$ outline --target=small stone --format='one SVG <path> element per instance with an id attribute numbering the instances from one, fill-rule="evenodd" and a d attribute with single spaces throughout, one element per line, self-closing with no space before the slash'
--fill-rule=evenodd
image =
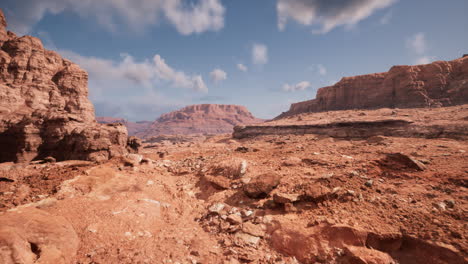
<path id="1" fill-rule="evenodd" d="M 441 202 L 434 204 L 435 208 L 441 210 L 441 211 L 445 211 L 447 206 L 444 202 Z"/>
<path id="2" fill-rule="evenodd" d="M 146 184 L 148 186 L 155 184 L 154 183 L 154 181 L 150 180 L 148 180 Z"/>
<path id="3" fill-rule="evenodd" d="M 251 178 L 249 177 L 243 177 L 242 179 L 241 177 L 241 182 L 244 184 L 248 184 L 251 180 Z"/>
<path id="4" fill-rule="evenodd" d="M 373 184 L 373 180 L 368 180 L 367 182 L 366 180 L 365 186 L 370 188 L 370 186 L 371 188 Z"/>
<path id="5" fill-rule="evenodd" d="M 351 176 L 359 176 L 359 173 L 356 171 L 352 171 L 348 174 Z"/>
<path id="6" fill-rule="evenodd" d="M 444 201 L 448 208 L 454 208 L 455 206 L 455 201 L 450 199 L 451 200 L 446 200 Z"/>
<path id="7" fill-rule="evenodd" d="M 288 158 L 284 161 L 282 163 L 283 166 L 287 166 L 289 167 L 296 166 L 300 164 L 301 164 L 302 160 L 300 158 L 296 157 L 290 157 Z"/>
<path id="8" fill-rule="evenodd" d="M 240 215 L 236 214 L 232 214 L 227 217 L 227 221 L 231 223 L 231 224 L 235 224 L 235 225 L 243 223 L 242 222 L 242 217 Z"/>
<path id="9" fill-rule="evenodd" d="M 259 243 L 260 239 L 260 237 L 255 236 L 242 232 L 238 232 L 240 233 L 236 233 L 236 238 L 242 241 L 246 244 L 250 245 L 255 246 Z"/>
<path id="10" fill-rule="evenodd" d="M 218 213 L 222 211 L 224 209 L 225 205 L 226 204 L 220 203 L 217 203 L 213 204 L 213 205 L 208 208 L 210 209 L 208 209 L 210 213 Z"/>
<path id="11" fill-rule="evenodd" d="M 334 194 L 341 190 L 343 188 L 339 187 L 336 187 L 332 189 L 332 194 Z"/>
<path id="12" fill-rule="evenodd" d="M 249 216 L 253 215 L 253 211 L 251 210 L 243 210 L 242 213 L 245 217 L 251 217 Z"/>
<path id="13" fill-rule="evenodd" d="M 263 237 L 265 235 L 265 231 L 263 230 L 261 225 L 257 225 L 250 222 L 247 222 L 242 225 L 242 231 L 248 234 L 259 237 Z"/>
<path id="14" fill-rule="evenodd" d="M 205 179 L 216 187 L 220 189 L 229 189 L 231 184 L 230 179 L 226 178 L 228 177 L 221 176 L 217 176 L 205 175 Z"/>
<path id="15" fill-rule="evenodd" d="M 45 158 L 44 157 L 44 162 L 47 163 L 55 163 L 56 161 L 57 160 L 53 157 L 49 156 Z"/>
<path id="16" fill-rule="evenodd" d="M 273 195 L 273 200 L 277 203 L 283 204 L 290 203 L 298 201 L 299 197 L 299 195 L 297 194 L 290 194 L 282 193 L 278 193 Z"/>
<path id="17" fill-rule="evenodd" d="M 127 154 L 127 156 L 125 158 L 124 164 L 127 166 L 134 166 L 138 165 L 142 161 L 143 157 L 142 155 L 136 154 Z"/>
<path id="18" fill-rule="evenodd" d="M 247 171 L 247 167 L 248 165 L 246 160 L 242 160 L 240 167 L 239 176 L 241 176 L 245 175 Z"/>

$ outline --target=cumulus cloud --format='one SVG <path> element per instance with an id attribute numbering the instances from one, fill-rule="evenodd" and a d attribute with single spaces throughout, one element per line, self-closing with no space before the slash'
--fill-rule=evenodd
<path id="1" fill-rule="evenodd" d="M 201 75 L 197 75 L 189 76 L 181 71 L 177 71 L 172 68 L 166 64 L 165 60 L 160 57 L 160 55 L 155 55 L 153 59 L 154 63 L 154 67 L 156 74 L 160 79 L 165 80 L 171 82 L 175 87 L 188 88 L 192 89 L 196 91 L 207 92 L 208 89 L 203 80 Z"/>
<path id="2" fill-rule="evenodd" d="M 116 61 L 93 57 L 82 56 L 73 52 L 67 51 L 58 51 L 65 57 L 70 59 L 88 71 L 91 80 L 96 81 L 119 80 L 119 79 L 148 87 L 152 87 L 157 81 L 166 81 L 172 84 L 172 86 L 179 88 L 186 88 L 202 92 L 207 92 L 208 88 L 205 84 L 201 75 L 189 75 L 181 71 L 178 71 L 169 66 L 161 56 L 156 54 L 151 61 L 147 59 L 140 62 L 135 61 L 131 55 L 125 54 L 121 54 L 121 61 Z"/>
<path id="3" fill-rule="evenodd" d="M 252 60 L 254 64 L 260 64 L 258 65 L 265 64 L 268 62 L 268 49 L 266 45 L 262 44 L 254 44 L 252 48 Z"/>
<path id="4" fill-rule="evenodd" d="M 426 52 L 427 48 L 425 34 L 421 32 L 415 34 L 408 39 L 407 40 L 407 47 L 411 49 L 414 52 L 418 54 L 423 54 Z"/>
<path id="5" fill-rule="evenodd" d="M 424 56 L 417 58 L 415 61 L 416 64 L 428 64 L 436 58 L 428 56 L 427 56 Z"/>
<path id="6" fill-rule="evenodd" d="M 311 87 L 311 85 L 310 83 L 306 81 L 302 81 L 294 85 L 288 84 L 287 83 L 283 85 L 282 89 L 284 90 L 282 91 L 292 92 L 297 91 L 301 91 L 305 90 L 310 87 Z"/>
<path id="7" fill-rule="evenodd" d="M 320 25 L 321 28 L 312 32 L 316 33 L 326 33 L 339 26 L 353 26 L 362 20 L 370 16 L 377 10 L 385 8 L 396 2 L 396 0 L 344 0 L 340 1 L 320 0 L 278 0 L 277 4 L 278 22 L 278 27 L 282 32 L 290 19 L 295 21 L 300 24 L 308 26 L 316 25 Z"/>
<path id="8" fill-rule="evenodd" d="M 224 71 L 220 69 L 214 69 L 211 73 L 210 71 L 210 76 L 213 82 L 218 83 L 222 81 L 227 79 L 227 73 Z"/>
<path id="9" fill-rule="evenodd" d="M 427 64 L 436 58 L 427 55 L 428 46 L 426 38 L 424 33 L 420 32 L 419 32 L 410 37 L 406 40 L 406 46 L 412 53 L 416 55 L 416 59 L 414 59 L 413 63 L 418 64 Z"/>
<path id="10" fill-rule="evenodd" d="M 171 24 L 182 34 L 186 35 L 194 33 L 199 33 L 207 31 L 218 31 L 224 27 L 224 17 L 225 9 L 220 0 L 200 0 L 195 3 L 182 0 L 102 0 L 96 1 L 84 0 L 80 1 L 72 0 L 6 0 L 10 8 L 6 12 L 10 29 L 20 34 L 25 34 L 30 32 L 31 28 L 44 17 L 47 13 L 58 14 L 67 11 L 73 12 L 86 19 L 92 19 L 102 26 L 109 30 L 114 31 L 122 30 L 120 25 L 124 25 L 130 29 L 136 31 L 140 31 L 150 25 L 155 25 L 163 19 L 167 21 Z"/>
<path id="11" fill-rule="evenodd" d="M 320 75 L 322 75 L 322 76 L 327 74 L 327 70 L 325 66 L 321 64 L 317 65 L 317 70 Z"/>
<path id="12" fill-rule="evenodd" d="M 237 64 L 237 68 L 241 71 L 246 72 L 248 71 L 247 65 L 246 67 L 244 64 L 239 64 L 241 63 Z"/>

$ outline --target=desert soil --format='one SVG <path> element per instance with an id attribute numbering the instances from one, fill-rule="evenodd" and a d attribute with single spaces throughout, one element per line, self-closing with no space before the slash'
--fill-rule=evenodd
<path id="1" fill-rule="evenodd" d="M 146 145 L 140 156 L 133 154 L 126 158 L 116 158 L 104 163 L 76 161 L 45 163 L 0 164 L 0 218 L 38 208 L 54 217 L 62 217 L 71 224 L 78 237 L 78 250 L 70 263 L 468 263 L 467 221 L 468 145 L 464 140 L 384 137 L 364 139 L 335 139 L 327 136 L 307 135 L 266 136 L 237 140 L 226 134 L 195 139 L 185 142 L 167 140 Z M 57 227 L 52 223 L 42 231 L 42 237 L 55 236 Z M 423 110 L 408 110 L 407 115 L 426 116 L 432 112 Z M 38 260 L 47 249 L 39 246 L 40 250 L 32 250 Z M 465 122 L 466 116 L 457 112 L 458 121 Z M 68 243 L 65 238 L 57 237 L 56 242 Z M 370 117 L 373 111 L 359 111 Z M 301 121 L 313 117 L 301 116 Z"/>

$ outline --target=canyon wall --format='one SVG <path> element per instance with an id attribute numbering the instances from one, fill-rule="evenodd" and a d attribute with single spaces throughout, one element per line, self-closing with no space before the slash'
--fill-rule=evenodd
<path id="1" fill-rule="evenodd" d="M 87 73 L 77 65 L 63 58 L 55 52 L 44 49 L 41 39 L 29 36 L 19 37 L 6 29 L 7 25 L 4 15 L 0 9 L 0 162 L 9 161 L 21 162 L 51 156 L 59 160 L 73 159 L 96 160 L 103 160 L 126 153 L 127 133 L 125 126 L 116 124 L 104 125 L 98 124 L 95 120 L 93 104 L 88 100 Z"/>
<path id="2" fill-rule="evenodd" d="M 343 78 L 334 85 L 319 89 L 315 99 L 292 104 L 289 110 L 276 118 L 281 118 L 307 112 L 315 112 L 337 110 L 355 109 L 396 108 L 431 107 L 449 106 L 468 103 L 468 56 L 450 61 L 437 61 L 429 64 L 412 66 L 394 66 L 388 72 L 348 77 Z"/>

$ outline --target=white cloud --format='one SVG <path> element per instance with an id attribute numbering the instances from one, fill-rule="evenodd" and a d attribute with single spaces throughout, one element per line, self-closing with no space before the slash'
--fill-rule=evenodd
<path id="1" fill-rule="evenodd" d="M 306 81 L 302 81 L 294 85 L 286 84 L 283 85 L 283 91 L 291 92 L 296 91 L 302 91 L 310 87 L 311 87 L 311 85 L 310 83 Z"/>
<path id="2" fill-rule="evenodd" d="M 391 19 L 392 19 L 393 15 L 393 14 L 392 10 L 390 10 L 381 17 L 380 22 L 382 25 L 386 25 L 389 24 Z"/>
<path id="3" fill-rule="evenodd" d="M 56 14 L 67 11 L 73 12 L 85 19 L 93 19 L 100 25 L 111 31 L 122 31 L 122 24 L 134 31 L 140 31 L 150 25 L 154 25 L 160 22 L 162 18 L 169 22 L 182 34 L 186 35 L 194 33 L 199 33 L 207 31 L 218 31 L 224 27 L 224 17 L 225 9 L 220 0 L 200 0 L 195 3 L 188 3 L 182 0 L 101 0 L 97 1 L 87 0 L 78 1 L 74 0 L 23 0 L 19 1 L 15 1 L 6 14 L 9 22 L 10 29 L 20 34 L 25 34 L 30 32 L 31 28 L 44 17 L 46 13 Z"/>
<path id="4" fill-rule="evenodd" d="M 322 29 L 314 30 L 314 33 L 326 33 L 339 26 L 353 26 L 362 20 L 370 16 L 377 10 L 385 8 L 396 2 L 396 0 L 343 0 L 339 1 L 321 0 L 278 0 L 277 4 L 278 22 L 278 28 L 283 32 L 290 18 L 300 24 L 308 26 L 316 25 L 320 25 Z"/>
<path id="5" fill-rule="evenodd" d="M 417 58 L 415 62 L 417 64 L 427 64 L 431 63 L 431 62 L 434 58 L 427 56 L 423 56 L 418 58 Z"/>
<path id="6" fill-rule="evenodd" d="M 211 73 L 210 71 L 210 76 L 213 82 L 218 83 L 222 81 L 227 79 L 227 73 L 224 71 L 220 69 L 214 69 Z"/>
<path id="7" fill-rule="evenodd" d="M 420 32 L 418 33 L 417 33 L 408 39 L 407 40 L 407 47 L 411 49 L 414 52 L 418 54 L 423 54 L 425 53 L 427 49 L 427 45 L 426 41 L 425 34 L 421 32 Z"/>
<path id="8" fill-rule="evenodd" d="M 155 55 L 151 61 L 147 59 L 140 62 L 136 62 L 133 57 L 127 54 L 121 54 L 122 60 L 117 62 L 100 58 L 82 56 L 69 51 L 59 51 L 63 56 L 70 59 L 88 71 L 91 81 L 104 82 L 112 80 L 120 80 L 134 83 L 148 87 L 153 87 L 155 83 L 162 80 L 171 83 L 174 87 L 181 88 L 188 88 L 196 91 L 207 92 L 208 89 L 200 75 L 188 75 L 181 71 L 177 71 L 170 67 L 160 55 Z"/>
<path id="9" fill-rule="evenodd" d="M 247 65 L 246 67 L 244 64 L 237 64 L 237 68 L 241 71 L 246 72 L 248 71 Z"/>
<path id="10" fill-rule="evenodd" d="M 196 91 L 206 92 L 209 91 L 200 75 L 187 76 L 184 72 L 175 70 L 165 63 L 165 60 L 160 57 L 160 55 L 155 55 L 153 59 L 155 68 L 156 74 L 160 79 L 168 81 L 172 83 L 175 87 L 188 88 L 192 89 Z"/>
<path id="11" fill-rule="evenodd" d="M 266 45 L 262 44 L 254 44 L 252 48 L 252 60 L 254 64 L 266 64 L 268 61 L 268 49 Z"/>
<path id="12" fill-rule="evenodd" d="M 327 70 L 325 66 L 321 64 L 318 64 L 317 67 L 318 73 L 321 75 L 325 75 L 327 74 Z"/>
<path id="13" fill-rule="evenodd" d="M 415 34 L 406 40 L 406 47 L 417 57 L 413 61 L 414 64 L 427 64 L 436 59 L 434 58 L 436 57 L 428 56 L 427 54 L 428 46 L 426 38 L 424 33 L 420 32 Z"/>

